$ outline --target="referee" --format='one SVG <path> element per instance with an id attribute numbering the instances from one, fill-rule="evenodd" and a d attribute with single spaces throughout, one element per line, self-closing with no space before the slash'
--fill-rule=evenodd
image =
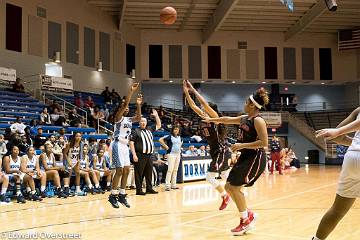
<path id="1" fill-rule="evenodd" d="M 140 123 L 140 127 L 132 131 L 129 142 L 131 151 L 133 156 L 134 164 L 135 175 L 136 195 L 145 195 L 146 193 L 153 194 L 157 194 L 157 191 L 153 190 L 151 180 L 152 180 L 153 164 L 151 157 L 154 151 L 153 137 L 152 132 L 146 129 L 147 123 L 146 118 L 141 118 Z M 161 129 L 161 122 L 157 112 L 154 108 L 151 114 L 155 117 L 156 123 L 156 130 Z M 142 192 L 142 181 L 145 176 L 146 183 L 146 192 Z"/>

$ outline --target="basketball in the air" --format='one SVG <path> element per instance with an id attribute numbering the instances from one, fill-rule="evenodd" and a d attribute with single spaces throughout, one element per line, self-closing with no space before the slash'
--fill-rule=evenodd
<path id="1" fill-rule="evenodd" d="M 177 14 L 176 10 L 172 7 L 169 6 L 164 8 L 160 11 L 160 21 L 165 24 L 167 25 L 171 25 L 172 24 L 176 21 L 177 15 Z"/>

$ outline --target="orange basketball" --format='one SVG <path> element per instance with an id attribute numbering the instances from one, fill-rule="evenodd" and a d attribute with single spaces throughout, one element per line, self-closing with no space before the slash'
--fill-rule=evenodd
<path id="1" fill-rule="evenodd" d="M 176 21 L 177 15 L 177 14 L 176 10 L 172 7 L 169 6 L 164 8 L 160 11 L 160 21 L 165 24 L 167 25 L 171 25 L 172 24 Z"/>

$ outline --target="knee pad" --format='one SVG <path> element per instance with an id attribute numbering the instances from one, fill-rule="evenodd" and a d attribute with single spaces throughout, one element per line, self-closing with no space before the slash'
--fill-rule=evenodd
<path id="1" fill-rule="evenodd" d="M 217 188 L 220 184 L 218 180 L 216 179 L 217 173 L 215 172 L 207 172 L 206 178 L 207 182 L 213 186 L 215 188 Z"/>

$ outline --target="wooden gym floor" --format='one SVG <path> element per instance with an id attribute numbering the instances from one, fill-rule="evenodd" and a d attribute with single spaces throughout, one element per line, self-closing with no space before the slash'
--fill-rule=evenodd
<path id="1" fill-rule="evenodd" d="M 64 200 L 55 198 L 47 199 L 40 203 L 29 202 L 23 205 L 15 203 L 0 206 L 1 225 L 0 238 L 5 239 L 9 233 L 81 233 L 81 239 L 188 239 L 246 239 L 253 240 L 282 239 L 286 240 L 297 239 L 309 239 L 313 235 L 322 216 L 332 203 L 335 193 L 337 179 L 340 171 L 340 167 L 325 167 L 311 166 L 308 170 L 302 169 L 295 171 L 289 170 L 283 175 L 272 175 L 264 174 L 252 188 L 248 189 L 248 197 L 249 206 L 259 215 L 255 230 L 244 236 L 235 237 L 230 234 L 229 230 L 237 225 L 239 220 L 237 212 L 233 203 L 224 211 L 217 210 L 220 203 L 219 197 L 205 181 L 183 184 L 179 186 L 183 189 L 164 193 L 163 186 L 159 188 L 160 193 L 156 195 L 136 196 L 133 191 L 129 191 L 130 210 L 123 207 L 114 210 L 107 201 L 108 194 L 82 197 L 75 197 Z M 360 230 L 358 226 L 360 219 L 359 203 L 355 205 L 328 239 L 339 240 L 354 240 L 360 239 Z"/>

